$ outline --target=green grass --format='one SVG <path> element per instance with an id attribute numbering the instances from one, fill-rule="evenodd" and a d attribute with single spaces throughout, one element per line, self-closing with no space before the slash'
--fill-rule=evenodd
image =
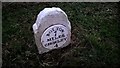
<path id="1" fill-rule="evenodd" d="M 119 21 L 118 14 L 119 16 L 118 9 L 118 3 L 3 3 L 2 12 L 2 49 L 3 51 L 2 56 L 3 62 L 2 67 L 5 68 L 7 67 L 18 68 L 32 67 L 31 68 L 37 67 L 55 66 L 59 67 L 68 66 L 76 66 L 88 68 L 89 67 L 109 67 L 114 68 L 118 67 L 120 63 L 119 56 L 120 51 L 119 50 L 119 36 L 120 38 L 119 31 Z M 71 23 L 72 29 L 72 36 L 71 38 L 72 40 L 70 45 L 64 48 L 56 50 L 51 51 L 47 53 L 40 55 L 39 56 L 38 52 L 34 39 L 32 28 L 31 28 L 33 24 L 34 24 L 38 13 L 46 7 L 58 7 L 65 11 Z"/>

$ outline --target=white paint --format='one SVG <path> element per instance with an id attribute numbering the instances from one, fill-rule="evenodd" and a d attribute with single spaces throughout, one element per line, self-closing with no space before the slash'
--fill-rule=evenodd
<path id="1" fill-rule="evenodd" d="M 39 51 L 39 54 L 41 54 L 49 51 L 55 49 L 62 48 L 68 45 L 69 43 L 70 45 L 71 30 L 71 25 L 65 12 L 59 8 L 54 7 L 52 8 L 46 8 L 41 11 L 37 16 L 36 22 L 33 24 L 33 28 L 35 39 L 36 44 Z M 64 31 L 65 32 L 62 32 L 58 30 L 57 29 L 56 37 L 55 34 L 54 32 L 56 32 L 51 30 L 54 29 L 58 28 L 58 27 Z M 50 36 L 46 36 L 49 32 Z"/>
<path id="2" fill-rule="evenodd" d="M 55 25 L 53 26 L 52 26 L 47 29 L 46 29 L 41 38 L 41 42 L 44 47 L 50 49 L 55 49 L 59 47 L 63 46 L 63 45 L 66 41 L 67 39 L 68 31 L 66 27 L 62 25 Z"/>

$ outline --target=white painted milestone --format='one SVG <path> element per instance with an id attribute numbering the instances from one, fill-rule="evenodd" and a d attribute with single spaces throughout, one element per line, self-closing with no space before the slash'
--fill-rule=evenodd
<path id="1" fill-rule="evenodd" d="M 67 39 L 68 31 L 66 27 L 62 25 L 54 25 L 50 27 L 46 30 L 45 31 L 43 34 L 41 38 L 41 42 L 44 47 L 50 49 L 55 49 L 61 47 L 64 43 L 65 45 L 65 43 Z"/>
<path id="2" fill-rule="evenodd" d="M 33 26 L 34 35 L 37 47 L 38 47 L 39 54 L 40 54 L 50 51 L 50 50 L 62 48 L 70 44 L 71 30 L 71 25 L 65 12 L 59 8 L 58 8 L 52 7 L 54 8 L 46 8 L 39 13 L 37 17 L 37 19 Z"/>

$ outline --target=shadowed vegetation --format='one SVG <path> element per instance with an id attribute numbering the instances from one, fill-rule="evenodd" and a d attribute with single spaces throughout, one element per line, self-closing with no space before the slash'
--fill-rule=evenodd
<path id="1" fill-rule="evenodd" d="M 119 48 L 119 40 L 120 36 L 119 31 L 119 20 L 118 15 L 119 17 L 118 8 L 119 8 L 118 3 L 3 3 L 2 12 L 2 32 L 3 30 L 2 37 L 2 51 L 3 49 L 2 58 L 3 62 L 2 67 L 5 68 L 27 68 L 25 67 L 37 68 L 51 66 L 59 67 L 68 66 L 76 66 L 88 68 L 89 67 L 108 67 L 115 68 L 119 66 L 120 65 L 119 54 L 120 53 Z M 71 23 L 72 29 L 71 44 L 68 46 L 61 49 L 55 50 L 53 50 L 47 53 L 40 55 L 39 56 L 37 48 L 36 46 L 32 29 L 32 26 L 35 22 L 38 13 L 46 7 L 58 7 L 65 11 Z"/>

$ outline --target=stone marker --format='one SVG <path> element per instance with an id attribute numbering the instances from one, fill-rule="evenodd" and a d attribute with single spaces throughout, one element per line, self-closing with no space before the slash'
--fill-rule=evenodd
<path id="1" fill-rule="evenodd" d="M 37 19 L 33 26 L 34 35 L 37 47 L 38 47 L 39 53 L 40 54 L 47 52 L 54 49 L 62 48 L 66 46 L 70 43 L 71 31 L 71 25 L 69 21 L 65 12 L 59 8 L 58 8 L 52 7 L 54 8 L 46 8 L 39 13 L 37 17 Z"/>

